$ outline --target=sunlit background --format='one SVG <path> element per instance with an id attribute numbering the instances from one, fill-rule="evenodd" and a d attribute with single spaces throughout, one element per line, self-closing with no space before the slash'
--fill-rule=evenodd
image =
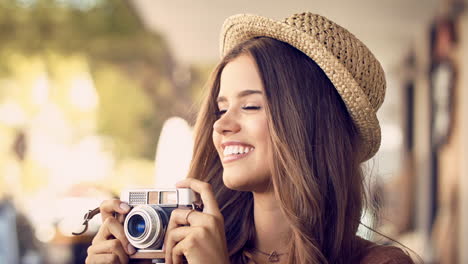
<path id="1" fill-rule="evenodd" d="M 468 253 L 461 249 L 468 243 L 468 179 L 468 141 L 462 136 L 468 134 L 468 110 L 466 104 L 468 79 L 468 18 L 466 0 L 363 0 L 347 1 L 329 0 L 257 1 L 69 0 L 0 0 L 0 263 L 83 263 L 88 245 L 101 224 L 98 216 L 92 220 L 85 236 L 73 237 L 70 232 L 80 231 L 84 213 L 98 206 L 105 199 L 118 197 L 123 188 L 171 187 L 187 173 L 192 147 L 192 128 L 206 80 L 219 58 L 219 30 L 225 18 L 236 13 L 254 13 L 280 20 L 296 12 L 309 11 L 324 15 L 350 30 L 372 50 L 385 69 L 388 87 L 385 101 L 378 115 L 382 126 L 382 145 L 378 155 L 364 166 L 369 179 L 369 194 L 376 207 L 363 217 L 364 222 L 410 248 L 427 263 L 468 263 Z M 363 228 L 362 235 L 382 243 L 393 243 Z M 372 214 L 379 216 L 380 222 L 373 221 Z"/>

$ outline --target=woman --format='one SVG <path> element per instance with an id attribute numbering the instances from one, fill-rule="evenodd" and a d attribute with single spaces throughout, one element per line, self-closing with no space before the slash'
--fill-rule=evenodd
<path id="1" fill-rule="evenodd" d="M 208 96 L 202 106 L 195 128 L 195 148 L 188 178 L 176 185 L 180 188 L 191 188 L 200 194 L 205 206 L 203 212 L 177 210 L 172 213 L 165 241 L 166 263 L 181 263 L 183 256 L 192 263 L 414 263 L 400 249 L 375 245 L 356 236 L 364 203 L 363 177 L 360 165 L 374 155 L 380 144 L 380 127 L 375 113 L 383 101 L 385 90 L 385 77 L 380 64 L 366 47 L 350 33 L 324 17 L 303 12 L 280 22 L 253 15 L 238 15 L 227 19 L 221 37 L 222 60 L 213 73 Z M 88 263 L 128 262 L 128 255 L 135 252 L 126 239 L 121 224 L 111 216 L 113 212 L 128 213 L 128 206 L 117 201 L 105 201 L 101 207 L 105 221 L 89 250 Z"/>

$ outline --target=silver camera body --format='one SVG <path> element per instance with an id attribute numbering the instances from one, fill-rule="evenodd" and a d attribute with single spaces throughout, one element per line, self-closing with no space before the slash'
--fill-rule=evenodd
<path id="1" fill-rule="evenodd" d="M 177 188 L 172 189 L 134 189 L 124 190 L 121 194 L 120 200 L 129 204 L 131 208 L 124 221 L 124 228 L 125 234 L 130 243 L 140 252 L 154 252 L 161 251 L 169 219 L 173 210 L 178 208 L 200 210 L 201 206 L 196 194 L 191 189 L 185 188 Z"/>

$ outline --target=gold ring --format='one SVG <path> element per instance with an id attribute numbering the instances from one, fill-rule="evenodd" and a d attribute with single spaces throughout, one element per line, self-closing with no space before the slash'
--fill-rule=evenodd
<path id="1" fill-rule="evenodd" d="M 189 225 L 188 218 L 191 213 L 195 211 L 192 209 L 188 211 L 185 217 L 186 226 L 187 225 Z"/>

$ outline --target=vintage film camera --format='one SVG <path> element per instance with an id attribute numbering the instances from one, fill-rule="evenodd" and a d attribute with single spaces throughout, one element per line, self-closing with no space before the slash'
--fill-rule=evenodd
<path id="1" fill-rule="evenodd" d="M 145 259 L 152 258 L 163 258 L 162 247 L 169 219 L 173 210 L 179 208 L 191 210 L 202 210 L 202 203 L 197 194 L 190 189 L 184 188 L 178 188 L 176 189 L 134 189 L 124 190 L 121 194 L 120 200 L 129 204 L 131 208 L 124 221 L 124 228 L 125 234 L 130 243 L 137 249 L 137 253 L 131 256 L 131 258 L 141 258 Z"/>

